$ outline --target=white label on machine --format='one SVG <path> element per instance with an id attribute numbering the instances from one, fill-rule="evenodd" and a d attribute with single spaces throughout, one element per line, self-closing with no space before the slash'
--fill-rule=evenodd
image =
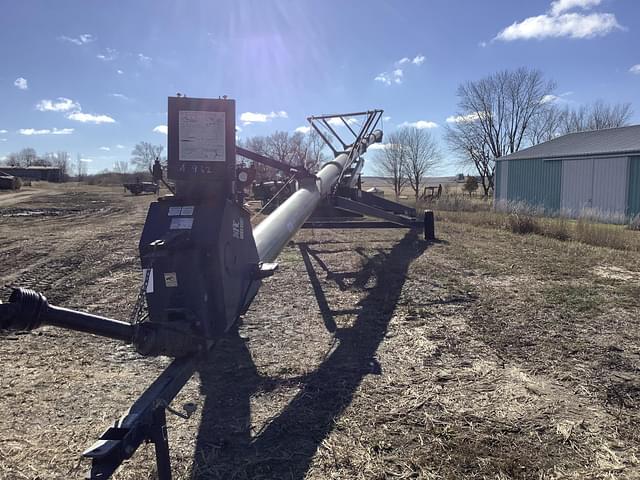
<path id="1" fill-rule="evenodd" d="M 147 273 L 149 275 L 147 284 L 146 293 L 153 293 L 154 291 L 153 274 L 153 269 L 144 269 L 142 270 L 143 276 L 143 283 L 147 277 Z"/>
<path id="2" fill-rule="evenodd" d="M 185 216 L 192 216 L 194 212 L 194 206 L 184 206 L 181 208 L 181 212 L 180 215 Z"/>
<path id="3" fill-rule="evenodd" d="M 170 230 L 181 230 L 183 229 L 188 230 L 192 228 L 193 222 L 193 218 L 188 218 L 176 217 L 171 219 Z"/>
<path id="4" fill-rule="evenodd" d="M 178 287 L 177 276 L 175 272 L 167 272 L 165 273 L 164 274 L 164 278 L 166 287 Z"/>
<path id="5" fill-rule="evenodd" d="M 176 207 L 170 207 L 168 212 L 168 216 L 179 216 L 181 213 L 182 207 L 178 206 L 174 206 Z"/>
<path id="6" fill-rule="evenodd" d="M 226 160 L 225 153 L 225 112 L 197 111 L 179 111 L 179 160 L 184 161 L 209 162 L 223 162 Z"/>

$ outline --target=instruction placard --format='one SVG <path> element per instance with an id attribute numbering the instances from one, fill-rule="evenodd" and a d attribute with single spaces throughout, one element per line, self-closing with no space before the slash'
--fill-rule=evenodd
<path id="1" fill-rule="evenodd" d="M 179 157 L 180 161 L 203 162 L 222 162 L 226 161 L 225 152 L 225 112 L 205 111 L 192 111 L 180 110 L 178 119 L 179 133 Z"/>

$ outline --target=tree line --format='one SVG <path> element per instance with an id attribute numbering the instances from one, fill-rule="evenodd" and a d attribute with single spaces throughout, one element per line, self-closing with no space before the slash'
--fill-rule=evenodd
<path id="1" fill-rule="evenodd" d="M 600 99 L 589 105 L 573 107 L 556 94 L 556 83 L 545 78 L 541 71 L 525 68 L 498 72 L 477 80 L 464 82 L 457 89 L 457 113 L 447 120 L 444 139 L 460 166 L 477 173 L 485 197 L 494 190 L 495 159 L 569 133 L 624 126 L 628 124 L 633 112 L 629 103 L 608 104 Z M 375 156 L 376 173 L 386 178 L 393 188 L 397 198 L 408 185 L 418 200 L 424 185 L 424 178 L 440 164 L 443 158 L 440 147 L 430 131 L 413 127 L 404 127 L 391 132 Z M 238 145 L 288 164 L 314 171 L 330 157 L 322 139 L 313 129 L 305 133 L 278 131 L 266 136 L 255 136 L 238 141 Z M 69 176 L 72 168 L 69 153 L 62 151 L 38 155 L 32 147 L 7 155 L 5 163 L 11 166 L 54 166 L 60 168 L 64 176 Z M 134 148 L 129 161 L 123 160 L 116 161 L 113 168 L 118 173 L 148 171 L 157 157 L 166 165 L 166 157 L 162 156 L 163 146 L 140 141 Z M 279 179 L 282 173 L 261 164 L 255 164 L 257 182 Z M 75 169 L 79 179 L 86 175 L 86 164 L 79 157 Z M 238 162 L 242 164 L 245 160 L 238 157 Z"/>

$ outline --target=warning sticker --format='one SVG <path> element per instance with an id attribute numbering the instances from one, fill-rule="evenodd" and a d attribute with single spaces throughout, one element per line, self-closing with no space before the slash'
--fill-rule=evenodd
<path id="1" fill-rule="evenodd" d="M 168 216 L 179 216 L 181 213 L 182 207 L 178 206 L 173 206 L 175 207 L 170 207 L 168 211 Z"/>
<path id="2" fill-rule="evenodd" d="M 192 216 L 194 212 L 194 206 L 184 206 L 181 208 L 181 212 L 180 215 L 185 216 Z"/>
<path id="3" fill-rule="evenodd" d="M 178 287 L 177 276 L 175 272 L 167 272 L 165 273 L 164 274 L 164 278 L 166 287 Z"/>
<path id="4" fill-rule="evenodd" d="M 192 228 L 193 222 L 193 218 L 176 217 L 171 219 L 170 230 L 179 230 L 183 229 L 187 230 Z"/>

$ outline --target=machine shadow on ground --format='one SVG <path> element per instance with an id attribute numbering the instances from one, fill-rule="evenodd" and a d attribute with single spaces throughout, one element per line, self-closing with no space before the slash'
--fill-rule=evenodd
<path id="1" fill-rule="evenodd" d="M 202 393 L 205 398 L 193 461 L 192 477 L 196 479 L 225 478 L 270 478 L 303 479 L 320 444 L 333 430 L 336 420 L 350 404 L 365 375 L 381 373 L 380 366 L 375 359 L 376 351 L 384 338 L 402 289 L 410 263 L 422 254 L 430 244 L 419 239 L 416 231 L 409 231 L 392 249 L 380 251 L 372 257 L 364 260 L 362 269 L 355 272 L 331 272 L 308 243 L 298 243 L 326 328 L 336 337 L 337 346 L 312 373 L 295 379 L 281 380 L 263 377 L 257 371 L 245 341 L 236 334 L 224 339 L 206 366 L 199 369 Z M 373 276 L 378 280 L 359 303 L 355 321 L 350 328 L 338 328 L 334 317 L 338 312 L 332 312 L 310 258 L 315 259 L 329 279 L 334 279 L 342 289 L 362 289 Z M 292 400 L 260 431 L 251 436 L 251 395 L 272 390 L 284 383 L 297 386 L 299 390 Z M 345 278 L 352 279 L 347 287 Z"/>

